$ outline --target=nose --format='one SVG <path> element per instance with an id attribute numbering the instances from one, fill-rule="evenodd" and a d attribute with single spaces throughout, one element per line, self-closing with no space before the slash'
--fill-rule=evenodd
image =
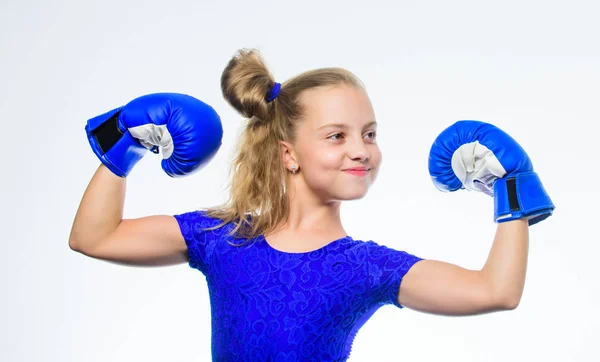
<path id="1" fill-rule="evenodd" d="M 355 161 L 365 162 L 369 160 L 370 154 L 369 150 L 362 139 L 358 141 L 352 142 L 349 146 L 348 154 L 351 159 Z"/>

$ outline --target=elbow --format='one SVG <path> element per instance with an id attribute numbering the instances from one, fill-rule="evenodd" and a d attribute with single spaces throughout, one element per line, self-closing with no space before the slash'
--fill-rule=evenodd
<path id="1" fill-rule="evenodd" d="M 521 300 L 521 296 L 519 295 L 517 296 L 508 296 L 504 297 L 500 304 L 501 308 L 508 311 L 511 310 L 516 310 L 519 305 Z"/>
<path id="2" fill-rule="evenodd" d="M 76 230 L 72 230 L 68 241 L 69 248 L 73 251 L 85 254 L 85 250 L 89 249 L 90 244 L 89 236 L 84 233 L 78 232 Z"/>
<path id="3" fill-rule="evenodd" d="M 504 285 L 495 285 L 488 282 L 487 285 L 487 290 L 488 300 L 492 305 L 494 310 L 513 310 L 517 309 L 520 303 L 523 292 L 523 288 L 517 288 L 512 286 Z"/>
<path id="4" fill-rule="evenodd" d="M 87 255 L 87 251 L 90 247 L 84 247 L 85 243 L 80 238 L 76 238 L 71 236 L 68 243 L 70 249 L 73 251 Z"/>
<path id="5" fill-rule="evenodd" d="M 491 305 L 491 309 L 495 311 L 506 311 L 513 310 L 517 309 L 520 303 L 522 294 L 522 290 L 514 290 L 494 291 L 491 287 L 488 290 L 488 301 Z"/>
<path id="6" fill-rule="evenodd" d="M 70 232 L 69 237 L 68 244 L 70 249 L 74 251 L 79 251 L 79 246 L 77 234 L 78 234 L 75 229 L 76 228 L 72 228 Z"/>
<path id="7" fill-rule="evenodd" d="M 78 243 L 75 239 L 71 238 L 69 240 L 69 248 L 73 251 L 77 252 L 81 252 L 81 251 L 80 247 Z"/>

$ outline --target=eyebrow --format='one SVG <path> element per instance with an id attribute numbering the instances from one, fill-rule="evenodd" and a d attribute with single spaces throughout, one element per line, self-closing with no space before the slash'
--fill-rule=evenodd
<path id="1" fill-rule="evenodd" d="M 333 127 L 340 128 L 347 128 L 349 127 L 345 124 L 341 124 L 337 123 L 339 124 L 327 124 L 322 126 L 317 129 L 319 130 L 325 128 Z M 374 125 L 378 125 L 376 121 L 372 121 L 370 122 L 363 127 L 366 128 L 367 128 Z"/>

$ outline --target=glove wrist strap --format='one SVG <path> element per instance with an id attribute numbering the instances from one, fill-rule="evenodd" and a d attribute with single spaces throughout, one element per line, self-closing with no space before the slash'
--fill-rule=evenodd
<path id="1" fill-rule="evenodd" d="M 539 222 L 550 216 L 554 210 L 554 206 L 549 196 L 545 190 L 537 173 L 531 171 L 508 176 L 497 180 L 494 184 L 494 221 L 499 223 L 522 218 L 527 218 L 530 226 Z"/>
<path id="2" fill-rule="evenodd" d="M 118 117 L 120 113 L 120 109 L 104 122 L 99 125 L 94 129 L 90 131 L 90 136 L 93 137 L 99 148 L 99 150 L 102 154 L 106 154 L 122 137 L 124 133 L 119 127 Z"/>
<path id="3" fill-rule="evenodd" d="M 86 127 L 86 131 L 90 145 L 100 161 L 119 177 L 126 177 L 134 166 L 143 156 L 147 149 L 141 145 L 119 121 L 119 117 L 122 107 L 120 107 L 101 115 L 88 120 Z"/>

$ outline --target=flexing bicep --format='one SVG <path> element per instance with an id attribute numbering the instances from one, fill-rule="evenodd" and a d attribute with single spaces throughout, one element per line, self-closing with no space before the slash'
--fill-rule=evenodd
<path id="1" fill-rule="evenodd" d="M 124 219 L 112 233 L 90 250 L 79 250 L 84 254 L 91 257 L 125 265 L 150 266 L 163 266 L 188 262 L 187 246 L 177 221 L 174 216 L 164 215 L 157 215 L 133 219 Z"/>
<path id="2" fill-rule="evenodd" d="M 506 309 L 500 299 L 493 294 L 493 290 L 480 271 L 470 270 L 449 263 L 432 260 L 423 260 L 412 267 L 406 274 L 403 279 L 398 296 L 399 303 L 409 308 L 433 314 L 450 315 L 471 315 L 491 312 Z"/>

